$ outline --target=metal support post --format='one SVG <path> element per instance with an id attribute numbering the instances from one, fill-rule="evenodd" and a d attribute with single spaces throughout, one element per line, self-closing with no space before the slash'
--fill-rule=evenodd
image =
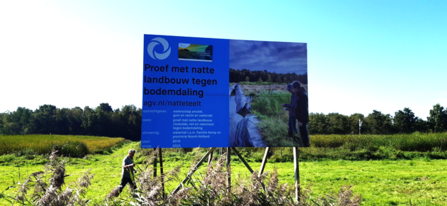
<path id="1" fill-rule="evenodd" d="M 293 147 L 294 163 L 295 181 L 295 198 L 298 203 L 299 203 L 300 199 L 299 195 L 300 193 L 300 185 L 299 168 L 299 151 L 297 147 Z"/>

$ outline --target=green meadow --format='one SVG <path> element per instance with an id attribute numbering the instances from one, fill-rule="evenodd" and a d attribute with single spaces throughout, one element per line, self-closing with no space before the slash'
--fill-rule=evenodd
<path id="1" fill-rule="evenodd" d="M 443 159 L 436 159 L 429 156 L 429 152 L 420 152 L 415 157 L 392 156 L 400 150 L 392 150 L 387 147 L 389 155 L 373 160 L 361 159 L 353 161 L 352 160 L 336 159 L 330 156 L 319 158 L 305 150 L 319 150 L 331 152 L 328 148 L 310 147 L 312 148 L 300 149 L 300 178 L 303 189 L 312 191 L 311 196 L 316 197 L 328 194 L 332 191 L 337 192 L 344 185 L 353 185 L 352 190 L 355 194 L 361 194 L 363 205 L 409 205 L 410 201 L 414 205 L 444 205 L 447 200 L 447 161 Z M 102 204 L 107 194 L 120 183 L 122 160 L 130 148 L 137 148 L 136 163 L 140 165 L 149 157 L 150 150 L 141 150 L 139 142 L 126 142 L 109 147 L 106 153 L 92 153 L 80 158 L 66 157 L 66 173 L 65 185 L 69 185 L 89 169 L 95 175 L 85 196 L 91 200 L 91 205 Z M 21 182 L 33 172 L 43 171 L 48 155 L 22 155 L 15 153 L 0 156 L 0 185 L 4 185 L 0 190 L 0 204 L 5 205 L 11 204 L 4 199 L 15 195 L 17 188 L 13 188 L 5 191 L 3 189 Z M 182 165 L 179 179 L 166 183 L 166 192 L 172 191 L 186 175 L 193 161 L 205 153 L 206 147 L 189 152 L 175 149 L 163 149 L 164 167 L 164 173 L 177 166 Z M 273 154 L 268 161 L 265 171 L 272 171 L 277 168 L 279 182 L 293 184 L 294 180 L 293 165 L 292 160 L 288 160 L 290 155 L 290 148 L 273 148 Z M 239 184 L 239 180 L 249 178 L 249 172 L 236 156 L 232 156 L 231 168 L 232 172 L 232 185 Z M 259 158 L 264 152 L 260 149 L 239 149 L 253 169 L 258 171 L 261 164 Z M 193 178 L 200 179 L 207 167 L 203 165 Z M 129 196 L 128 185 L 121 196 Z M 215 153 L 216 158 L 218 155 L 219 148 Z"/>

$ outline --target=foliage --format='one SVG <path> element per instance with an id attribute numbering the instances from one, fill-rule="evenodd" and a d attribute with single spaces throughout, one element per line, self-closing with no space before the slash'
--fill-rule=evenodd
<path id="1" fill-rule="evenodd" d="M 342 159 L 347 160 L 355 160 L 388 159 L 392 160 L 401 159 L 427 158 L 436 159 L 447 159 L 447 133 L 422 133 L 416 132 L 411 134 L 374 135 L 310 135 L 310 141 L 311 147 L 307 148 L 299 148 L 300 152 L 300 160 L 316 161 L 324 159 L 338 160 Z M 292 148 L 273 147 L 269 150 L 273 153 L 269 157 L 269 162 L 289 162 L 293 160 Z M 251 162 L 261 162 L 264 152 L 264 148 L 239 148 L 241 154 Z"/>
<path id="2" fill-rule="evenodd" d="M 27 134 L 36 134 L 87 135 L 117 137 L 124 137 L 133 140 L 139 140 L 141 127 L 141 110 L 132 105 L 127 105 L 119 109 L 113 110 L 111 106 L 107 103 L 101 103 L 97 108 L 93 109 L 87 106 L 82 109 L 79 106 L 71 109 L 64 108 L 60 109 L 52 105 L 43 105 L 34 111 L 20 107 L 15 112 L 4 113 L 0 115 L 0 134 L 8 135 Z"/>
<path id="3" fill-rule="evenodd" d="M 400 110 L 395 113 L 394 120 L 394 126 L 399 133 L 411 133 L 415 131 L 415 124 L 417 120 L 417 118 L 411 110 L 412 109 L 406 108 L 404 108 L 404 111 Z"/>
<path id="4" fill-rule="evenodd" d="M 79 107 L 69 109 L 65 108 L 59 109 L 52 105 L 43 105 L 34 111 L 20 107 L 16 111 L 0 113 L 0 135 L 37 134 L 61 134 L 121 137 L 132 140 L 141 140 L 142 109 L 129 105 L 113 110 L 109 104 L 101 103 L 98 107 L 93 109 L 87 106 L 83 109 Z M 349 116 L 337 113 L 309 113 L 309 134 L 359 134 L 359 129 L 362 134 L 388 134 L 420 132 L 440 132 L 447 131 L 447 109 L 436 103 L 426 121 L 414 115 L 410 108 L 405 108 L 396 112 L 394 117 L 376 110 L 366 116 L 356 113 Z M 257 115 L 265 120 L 274 119 L 270 122 L 284 121 L 287 126 L 288 117 L 281 104 L 290 102 L 290 93 L 277 91 L 248 92 L 253 99 L 251 106 Z M 274 77 L 269 73 L 265 78 L 261 77 L 262 83 L 258 76 L 255 81 L 241 82 L 239 84 L 254 85 L 276 85 L 280 83 L 265 81 Z M 279 140 L 283 135 L 272 136 L 273 141 Z M 359 118 L 363 122 L 361 128 L 359 128 Z M 267 123 L 263 128 L 269 128 Z"/>
<path id="5" fill-rule="evenodd" d="M 261 114 L 266 115 L 272 116 L 273 115 L 284 115 L 285 113 L 281 104 L 286 103 L 290 103 L 291 94 L 287 92 L 279 92 L 261 91 L 260 93 L 254 94 L 253 98 L 253 102 L 251 104 L 252 109 L 256 111 Z"/>
<path id="6" fill-rule="evenodd" d="M 273 147 L 278 146 L 292 146 L 297 145 L 297 140 L 300 138 L 294 137 L 288 137 L 288 111 L 284 111 L 284 107 L 281 106 L 281 104 L 286 103 L 290 103 L 291 94 L 287 92 L 278 92 L 262 91 L 262 92 L 254 94 L 253 98 L 253 102 L 251 104 L 252 109 L 255 115 L 261 120 L 258 126 L 260 129 L 264 143 Z"/>
<path id="7" fill-rule="evenodd" d="M 433 132 L 441 132 L 445 130 L 447 130 L 447 109 L 444 109 L 440 104 L 436 104 L 430 112 L 430 117 L 428 117 L 428 121 Z"/>
<path id="8" fill-rule="evenodd" d="M 438 104 L 430 111 L 430 115 L 426 121 L 415 116 L 410 108 L 405 108 L 396 112 L 394 117 L 388 114 L 384 114 L 379 111 L 375 110 L 367 116 L 357 113 L 348 116 L 336 113 L 330 113 L 326 115 L 322 113 L 309 113 L 309 133 L 314 134 L 385 134 L 412 133 L 416 131 L 421 132 L 440 132 L 447 131 L 447 110 Z M 362 120 L 362 126 L 359 128 L 359 120 Z"/>

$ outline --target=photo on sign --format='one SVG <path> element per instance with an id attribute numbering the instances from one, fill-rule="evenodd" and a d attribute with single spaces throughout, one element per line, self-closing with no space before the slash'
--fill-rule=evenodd
<path id="1" fill-rule="evenodd" d="M 178 54 L 178 58 L 179 60 L 188 61 L 212 62 L 213 58 L 213 46 L 211 45 L 190 44 L 187 43 L 179 43 Z"/>
<path id="2" fill-rule="evenodd" d="M 230 40 L 229 72 L 230 78 L 229 86 L 230 104 L 230 147 L 309 147 L 308 120 L 308 103 L 307 90 L 308 86 L 307 69 L 307 45 L 303 43 L 294 43 L 238 40 Z"/>

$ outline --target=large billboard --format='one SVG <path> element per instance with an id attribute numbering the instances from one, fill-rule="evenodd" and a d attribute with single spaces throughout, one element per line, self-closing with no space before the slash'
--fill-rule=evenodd
<path id="1" fill-rule="evenodd" d="M 308 120 L 307 43 L 299 43 L 219 39 L 155 35 L 144 35 L 143 92 L 141 148 L 238 147 L 309 147 L 309 138 L 307 126 Z"/>

